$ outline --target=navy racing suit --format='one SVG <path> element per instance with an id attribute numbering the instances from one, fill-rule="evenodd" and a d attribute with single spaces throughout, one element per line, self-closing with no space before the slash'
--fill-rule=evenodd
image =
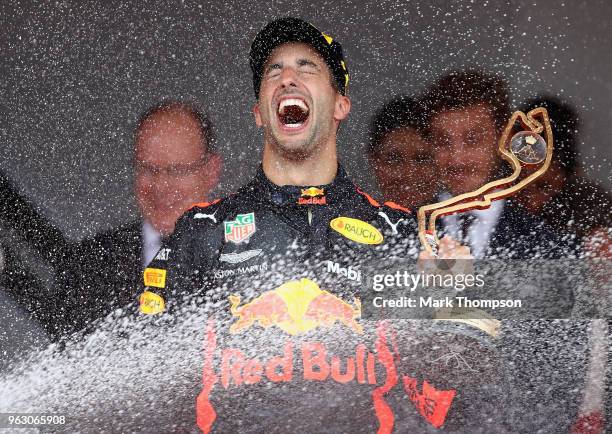
<path id="1" fill-rule="evenodd" d="M 187 400 L 201 432 L 439 432 L 504 432 L 504 367 L 488 334 L 465 324 L 426 320 L 363 319 L 360 292 L 365 288 L 369 270 L 382 269 L 393 259 L 414 265 L 419 251 L 416 222 L 413 213 L 393 203 L 380 204 L 353 184 L 340 165 L 334 181 L 326 186 L 278 186 L 269 181 L 261 168 L 253 180 L 228 198 L 194 206 L 179 220 L 174 234 L 144 271 L 144 285 L 139 307 L 142 312 L 170 315 L 187 303 L 215 306 L 202 320 L 203 340 L 201 390 Z"/>

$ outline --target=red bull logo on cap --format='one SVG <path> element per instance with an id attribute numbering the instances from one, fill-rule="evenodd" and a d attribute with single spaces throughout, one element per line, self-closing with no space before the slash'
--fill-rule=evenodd
<path id="1" fill-rule="evenodd" d="M 232 315 L 239 319 L 230 326 L 230 333 L 238 333 L 258 323 L 262 327 L 267 328 L 274 325 L 290 335 L 299 335 L 322 326 L 330 327 L 337 322 L 341 323 L 358 333 L 362 334 L 362 327 L 357 321 L 361 316 L 361 304 L 357 298 L 354 302 L 354 306 L 326 291 L 320 289 L 316 283 L 309 279 L 304 278 L 298 281 L 290 281 L 273 290 L 264 293 L 249 303 L 240 306 L 240 297 L 233 295 L 229 297 Z"/>

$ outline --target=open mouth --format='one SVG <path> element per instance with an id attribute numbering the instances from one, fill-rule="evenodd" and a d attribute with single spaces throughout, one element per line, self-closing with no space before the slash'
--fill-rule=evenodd
<path id="1" fill-rule="evenodd" d="M 304 100 L 297 98 L 287 98 L 280 101 L 277 112 L 280 123 L 285 127 L 293 129 L 298 129 L 304 125 L 308 119 L 310 110 Z"/>

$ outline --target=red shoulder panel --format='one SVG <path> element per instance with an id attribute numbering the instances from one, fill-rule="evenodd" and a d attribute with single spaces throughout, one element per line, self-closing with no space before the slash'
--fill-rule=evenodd
<path id="1" fill-rule="evenodd" d="M 356 186 L 356 191 L 367 199 L 370 204 L 376 207 L 380 207 L 381 206 L 379 202 L 378 202 L 368 194 L 364 192 L 357 187 Z"/>
<path id="2" fill-rule="evenodd" d="M 407 213 L 412 213 L 412 211 L 411 210 L 400 205 L 392 201 L 387 201 L 383 203 L 390 208 L 403 211 Z"/>
<path id="3" fill-rule="evenodd" d="M 202 202 L 196 203 L 191 205 L 189 209 L 192 209 L 196 207 L 204 208 L 215 204 L 221 201 L 221 199 L 215 199 L 210 202 Z"/>

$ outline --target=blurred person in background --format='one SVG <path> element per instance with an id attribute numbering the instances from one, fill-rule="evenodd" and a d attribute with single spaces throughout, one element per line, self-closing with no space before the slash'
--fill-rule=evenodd
<path id="1" fill-rule="evenodd" d="M 28 348 L 44 345 L 61 334 L 61 324 L 66 311 L 58 286 L 59 277 L 65 272 L 69 250 L 69 245 L 61 231 L 39 212 L 36 207 L 21 195 L 12 181 L 0 172 L 0 307 L 0 366 Z"/>
<path id="2" fill-rule="evenodd" d="M 560 232 L 568 232 L 589 247 L 599 238 L 609 239 L 608 232 L 612 225 L 612 196 L 609 191 L 585 176 L 579 158 L 578 147 L 579 141 L 578 136 L 580 121 L 576 110 L 568 103 L 554 96 L 539 96 L 524 103 L 520 110 L 526 112 L 537 107 L 545 107 L 549 115 L 553 132 L 554 146 L 553 158 L 549 168 L 544 174 L 517 195 L 517 201 L 529 212 L 542 218 L 551 226 Z M 611 257 L 612 253 L 608 250 L 606 256 Z M 605 253 L 601 248 L 596 253 Z M 607 245 L 609 250 L 609 240 Z"/>
<path id="3" fill-rule="evenodd" d="M 477 189 L 486 183 L 507 176 L 508 166 L 498 155 L 498 141 L 511 114 L 507 86 L 504 78 L 479 71 L 456 71 L 441 77 L 427 92 L 426 101 L 429 118 L 428 125 L 428 137 L 433 149 L 443 187 L 437 199 L 442 200 Z M 581 417 L 580 407 L 585 383 L 588 349 L 588 321 L 532 320 L 517 318 L 502 321 L 503 334 L 498 346 L 511 357 L 513 369 L 508 374 L 514 377 L 517 385 L 515 401 L 520 404 L 521 411 L 516 428 L 519 432 L 530 431 L 534 425 L 546 432 L 568 432 L 572 424 Z M 519 205 L 516 198 L 494 201 L 490 208 L 441 217 L 443 231 L 456 236 L 471 247 L 473 255 L 478 258 L 502 258 L 510 264 L 534 263 L 531 259 L 555 259 L 575 256 L 575 246 L 570 236 L 559 234 L 539 216 L 529 213 Z M 565 285 L 562 273 L 542 277 L 555 280 L 550 286 L 555 294 L 551 301 L 574 300 L 575 288 Z"/>
<path id="4" fill-rule="evenodd" d="M 430 203 L 434 200 L 437 189 L 437 173 L 432 150 L 424 136 L 424 120 L 425 112 L 418 100 L 401 95 L 388 102 L 377 112 L 372 121 L 368 151 L 369 160 L 382 194 L 385 199 L 406 207 L 416 207 Z"/>
<path id="5" fill-rule="evenodd" d="M 601 186 L 585 176 L 578 153 L 580 120 L 576 109 L 556 96 L 540 95 L 525 102 L 519 109 L 525 113 L 536 107 L 545 107 L 550 118 L 554 142 L 553 158 L 549 168 L 543 175 L 519 193 L 516 199 L 527 211 L 542 218 L 558 231 L 571 234 L 582 246 L 584 251 L 599 257 L 612 257 L 612 248 L 610 232 L 612 225 L 612 195 Z M 572 433 L 603 433 L 605 396 L 605 373 L 609 348 L 609 321 L 597 319 L 592 321 L 589 331 L 589 366 L 580 415 L 572 428 Z M 598 303 L 606 305 L 605 293 L 596 292 L 594 296 L 598 299 Z M 598 287 L 605 288 L 605 283 L 600 281 Z"/>
<path id="6" fill-rule="evenodd" d="M 427 130 L 442 187 L 436 200 L 441 201 L 457 195 L 475 190 L 492 180 L 502 178 L 506 169 L 498 153 L 498 140 L 510 115 L 509 97 L 506 82 L 500 77 L 480 71 L 455 71 L 441 78 L 428 89 L 425 98 L 429 118 Z M 445 216 L 440 219 L 444 232 L 470 246 L 473 255 L 477 258 L 496 256 L 505 257 L 531 257 L 538 253 L 543 253 L 548 256 L 559 256 L 568 245 L 540 219 L 516 207 L 514 199 L 496 200 L 487 210 L 473 210 L 459 214 Z M 537 238 L 533 236 L 535 230 L 538 234 Z"/>
<path id="7" fill-rule="evenodd" d="M 220 155 L 215 151 L 212 127 L 208 118 L 191 105 L 179 102 L 165 102 L 152 108 L 143 115 L 137 125 L 134 142 L 134 192 L 139 211 L 139 218 L 121 227 L 97 234 L 92 238 L 84 240 L 78 248 L 76 258 L 78 265 L 74 271 L 77 288 L 74 302 L 77 307 L 73 323 L 74 330 L 83 329 L 88 323 L 136 300 L 142 270 L 157 254 L 163 240 L 173 233 L 177 219 L 195 203 L 206 201 L 211 190 L 217 186 L 221 172 L 222 162 Z"/>

